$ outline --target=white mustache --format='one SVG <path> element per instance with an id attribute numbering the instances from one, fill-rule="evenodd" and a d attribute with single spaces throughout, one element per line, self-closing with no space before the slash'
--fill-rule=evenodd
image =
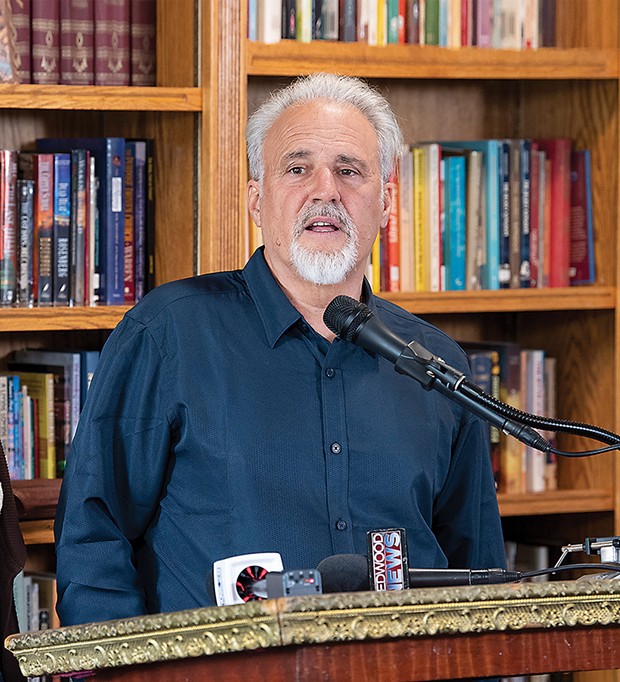
<path id="1" fill-rule="evenodd" d="M 354 233 L 355 229 L 354 223 L 345 208 L 339 205 L 328 203 L 323 203 L 319 204 L 313 204 L 307 207 L 296 219 L 294 232 L 296 237 L 303 233 L 306 224 L 312 219 L 318 217 L 324 217 L 331 218 L 338 221 L 343 232 L 348 236 Z"/>

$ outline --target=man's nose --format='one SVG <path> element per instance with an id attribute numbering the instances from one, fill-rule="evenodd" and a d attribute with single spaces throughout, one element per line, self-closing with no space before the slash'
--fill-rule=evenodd
<path id="1" fill-rule="evenodd" d="M 340 201 L 340 194 L 338 189 L 337 180 L 331 169 L 325 167 L 317 169 L 313 175 L 313 183 L 311 189 L 311 197 L 313 201 L 331 202 L 335 203 Z"/>

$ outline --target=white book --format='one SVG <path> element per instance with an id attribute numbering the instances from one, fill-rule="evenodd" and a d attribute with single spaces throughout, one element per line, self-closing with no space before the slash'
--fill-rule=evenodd
<path id="1" fill-rule="evenodd" d="M 258 0 L 257 15 L 257 41 L 265 43 L 275 43 L 279 42 L 281 38 L 282 22 L 282 4 L 281 0 Z"/>

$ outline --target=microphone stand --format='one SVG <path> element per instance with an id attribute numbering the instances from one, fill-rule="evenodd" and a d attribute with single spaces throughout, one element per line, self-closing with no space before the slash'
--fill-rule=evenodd
<path id="1" fill-rule="evenodd" d="M 537 432 L 532 426 L 543 429 L 568 432 L 591 437 L 611 445 L 620 445 L 620 436 L 608 431 L 590 425 L 534 416 L 507 405 L 483 392 L 478 386 L 469 381 L 463 373 L 455 369 L 433 354 L 416 341 L 411 341 L 394 362 L 396 371 L 415 379 L 427 390 L 433 389 L 463 406 L 470 411 L 508 435 L 512 436 L 529 446 L 543 452 L 555 451 L 550 443 Z"/>

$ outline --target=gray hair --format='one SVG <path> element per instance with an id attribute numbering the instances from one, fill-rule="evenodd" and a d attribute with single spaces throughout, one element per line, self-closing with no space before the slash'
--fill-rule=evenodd
<path id="1" fill-rule="evenodd" d="M 269 131 L 279 117 L 289 108 L 297 104 L 323 99 L 351 105 L 359 110 L 365 116 L 376 132 L 379 144 L 382 179 L 387 182 L 397 163 L 402 151 L 403 139 L 399 124 L 388 102 L 381 94 L 359 79 L 327 73 L 317 73 L 297 79 L 287 87 L 273 93 L 249 118 L 246 131 L 247 149 L 251 177 L 261 183 L 264 171 L 263 156 L 263 143 Z"/>

